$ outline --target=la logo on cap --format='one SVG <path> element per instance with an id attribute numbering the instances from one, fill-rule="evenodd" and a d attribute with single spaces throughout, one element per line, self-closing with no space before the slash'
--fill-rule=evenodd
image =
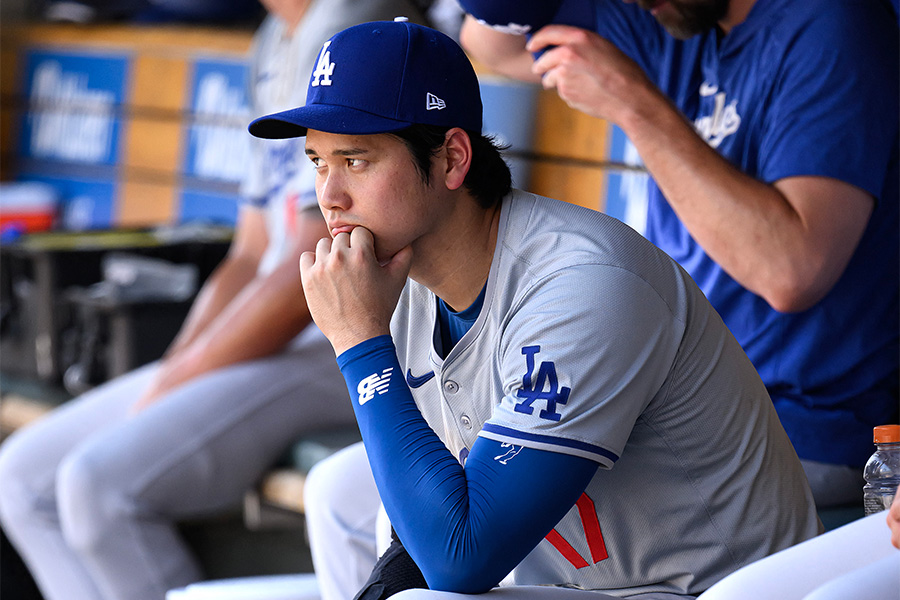
<path id="1" fill-rule="evenodd" d="M 312 75 L 312 80 L 310 85 L 313 87 L 324 86 L 331 86 L 332 82 L 331 77 L 336 64 L 330 61 L 330 52 L 328 49 L 331 43 L 329 39 L 323 46 L 315 69 Z"/>

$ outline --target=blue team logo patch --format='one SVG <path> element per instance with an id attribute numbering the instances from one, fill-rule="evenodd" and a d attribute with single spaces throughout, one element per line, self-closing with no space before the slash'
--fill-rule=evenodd
<path id="1" fill-rule="evenodd" d="M 522 348 L 522 353 L 526 358 L 526 372 L 523 377 L 522 389 L 517 391 L 517 397 L 524 399 L 514 407 L 514 411 L 530 415 L 534 413 L 533 403 L 540 400 L 546 402 L 546 409 L 542 409 L 539 413 L 540 418 L 558 422 L 562 416 L 557 410 L 557 404 L 566 405 L 571 390 L 567 387 L 559 388 L 558 379 L 554 362 L 550 361 L 542 361 L 533 380 L 532 375 L 535 368 L 535 357 L 540 351 L 540 346 L 527 346 Z"/>

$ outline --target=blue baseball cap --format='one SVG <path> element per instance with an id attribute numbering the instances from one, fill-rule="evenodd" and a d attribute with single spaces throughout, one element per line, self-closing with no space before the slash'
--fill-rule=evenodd
<path id="1" fill-rule="evenodd" d="M 593 0 L 458 0 L 464 10 L 482 24 L 505 33 L 521 35 L 530 35 L 546 25 L 553 24 L 569 25 L 593 30 L 595 8 Z"/>
<path id="2" fill-rule="evenodd" d="M 470 61 L 456 42 L 439 31 L 398 19 L 394 21 L 370 22 L 348 28 L 338 33 L 323 45 L 310 79 L 306 105 L 261 117 L 251 122 L 248 129 L 255 137 L 277 139 L 305 136 L 308 129 L 340 134 L 373 134 L 397 131 L 416 124 L 460 128 L 480 133 L 482 129 L 482 104 L 478 80 Z"/>

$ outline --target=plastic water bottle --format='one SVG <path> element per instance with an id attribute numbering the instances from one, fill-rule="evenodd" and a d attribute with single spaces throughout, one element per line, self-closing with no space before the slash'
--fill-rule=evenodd
<path id="1" fill-rule="evenodd" d="M 869 515 L 889 508 L 900 483 L 900 425 L 883 425 L 874 427 L 873 437 L 877 449 L 867 462 L 864 471 L 864 478 L 867 482 L 864 486 L 864 506 L 865 514 Z"/>

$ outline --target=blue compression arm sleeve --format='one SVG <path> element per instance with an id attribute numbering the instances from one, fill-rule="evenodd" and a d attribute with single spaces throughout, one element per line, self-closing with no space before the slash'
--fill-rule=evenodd
<path id="1" fill-rule="evenodd" d="M 390 336 L 381 336 L 362 343 L 341 354 L 337 359 L 345 378 L 381 498 L 398 536 L 418 565 L 431 589 L 464 593 L 482 593 L 494 586 L 524 558 L 572 507 L 596 472 L 597 464 L 585 458 L 533 449 L 514 447 L 481 437 L 474 444 L 463 468 L 421 416 L 405 380 Z"/>

